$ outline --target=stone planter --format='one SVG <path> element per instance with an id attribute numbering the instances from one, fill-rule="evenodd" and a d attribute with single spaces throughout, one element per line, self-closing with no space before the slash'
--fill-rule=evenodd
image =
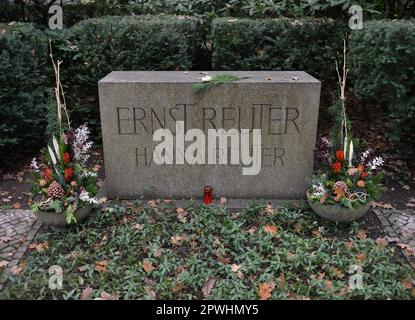
<path id="1" fill-rule="evenodd" d="M 66 221 L 66 216 L 64 212 L 60 213 L 53 212 L 49 211 L 42 211 L 40 210 L 35 213 L 41 223 L 53 227 L 64 227 L 68 226 L 68 225 Z M 90 213 L 92 208 L 91 206 L 85 206 L 81 208 L 80 208 L 76 211 L 74 215 L 76 220 L 78 223 L 85 219 Z"/>
<path id="2" fill-rule="evenodd" d="M 362 217 L 367 213 L 370 208 L 370 202 L 367 203 L 357 208 L 349 208 L 341 207 L 336 205 L 324 204 L 320 204 L 316 203 L 310 199 L 308 192 L 307 193 L 307 197 L 308 203 L 314 212 L 318 215 L 330 221 L 335 222 L 351 222 L 356 220 Z"/>

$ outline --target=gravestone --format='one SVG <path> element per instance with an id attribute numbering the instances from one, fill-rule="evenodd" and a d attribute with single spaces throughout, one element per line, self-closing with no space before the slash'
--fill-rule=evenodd
<path id="1" fill-rule="evenodd" d="M 144 72 L 112 72 L 99 82 L 99 92 L 107 197 L 128 199 L 141 197 L 201 198 L 204 186 L 212 186 L 216 196 L 244 199 L 254 198 L 271 199 L 302 199 L 310 182 L 313 169 L 313 151 L 316 134 L 321 82 L 304 72 L 274 72 L 262 71 L 230 72 L 210 72 L 209 76 L 224 74 L 237 76 L 238 80 L 221 84 L 202 90 L 196 90 L 193 85 L 201 82 L 204 75 L 199 72 L 160 71 Z M 171 149 L 161 147 L 166 146 L 173 144 Z M 197 141 L 200 148 L 194 147 Z M 201 145 L 206 147 L 203 151 Z"/>

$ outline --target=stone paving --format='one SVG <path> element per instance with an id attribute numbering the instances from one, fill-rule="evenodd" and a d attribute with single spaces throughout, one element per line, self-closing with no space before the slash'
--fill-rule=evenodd
<path id="1" fill-rule="evenodd" d="M 408 210 L 386 209 L 375 209 L 374 211 L 377 216 L 381 222 L 389 236 L 395 238 L 399 238 L 399 241 L 407 244 L 414 248 L 415 248 L 415 210 Z"/>
<path id="2" fill-rule="evenodd" d="M 32 214 L 31 210 L 26 210 L 16 209 L 14 210 L 0 210 L 0 262 L 5 272 L 6 272 L 18 264 L 20 260 L 26 251 L 28 246 L 37 232 L 40 226 L 40 223 L 36 221 L 36 217 Z M 0 291 L 3 284 L 4 278 L 0 280 Z"/>

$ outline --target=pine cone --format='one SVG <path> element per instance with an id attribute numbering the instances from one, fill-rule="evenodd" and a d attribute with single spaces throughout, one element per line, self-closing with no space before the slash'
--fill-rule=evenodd
<path id="1" fill-rule="evenodd" d="M 49 187 L 48 190 L 48 196 L 51 198 L 60 198 L 65 195 L 65 192 L 61 185 L 58 182 L 54 181 L 53 181 Z"/>

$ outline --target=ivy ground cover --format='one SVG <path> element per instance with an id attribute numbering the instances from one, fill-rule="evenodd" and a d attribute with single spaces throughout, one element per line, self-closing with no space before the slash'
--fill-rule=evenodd
<path id="1" fill-rule="evenodd" d="M 186 208 L 177 208 L 169 200 L 147 202 L 124 202 L 120 204 L 109 204 L 98 210 L 84 223 L 73 226 L 63 232 L 55 232 L 45 229 L 37 235 L 24 259 L 8 276 L 8 282 L 0 294 L 1 299 L 206 299 L 415 299 L 415 290 L 413 284 L 415 273 L 404 257 L 412 253 L 403 246 L 384 236 L 372 215 L 361 222 L 343 226 L 321 221 L 307 208 L 275 208 L 257 201 L 239 212 L 230 212 L 223 206 L 201 206 L 190 202 Z M 50 266 L 59 266 L 62 270 L 62 289 L 51 290 L 49 286 Z M 361 275 L 361 283 L 355 287 L 350 283 L 359 284 L 355 275 Z"/>

